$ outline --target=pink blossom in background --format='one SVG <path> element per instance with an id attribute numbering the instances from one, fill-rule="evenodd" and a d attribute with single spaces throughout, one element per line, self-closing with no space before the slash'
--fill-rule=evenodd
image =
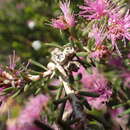
<path id="1" fill-rule="evenodd" d="M 30 100 L 26 105 L 26 106 L 22 112 L 21 113 L 19 117 L 18 122 L 21 124 L 31 123 L 35 120 L 39 119 L 41 111 L 42 111 L 43 107 L 44 106 L 46 105 L 48 101 L 48 97 L 43 95 L 39 95 L 35 97 L 30 99 Z"/>
<path id="2" fill-rule="evenodd" d="M 71 27 L 75 26 L 75 19 L 74 15 L 71 10 L 70 7 L 70 1 L 66 2 L 68 1 L 64 2 L 60 2 L 60 8 L 63 14 L 63 16 L 56 17 L 58 18 L 56 19 L 52 19 L 52 23 L 51 26 L 53 26 L 55 28 L 63 30 L 67 29 Z"/>
<path id="3" fill-rule="evenodd" d="M 61 82 L 57 79 L 53 80 L 50 84 L 52 86 L 57 86 L 61 85 Z"/>
<path id="4" fill-rule="evenodd" d="M 112 94 L 112 89 L 108 86 L 108 82 L 106 78 L 101 74 L 100 75 L 99 71 L 95 68 L 92 69 L 92 74 L 87 73 L 85 70 L 85 68 L 81 67 L 79 71 L 77 72 L 80 73 L 81 73 L 83 77 L 82 78 L 81 82 L 82 82 L 84 87 L 86 91 L 93 92 L 100 94 L 100 96 L 96 98 L 91 97 L 87 97 L 87 100 L 90 105 L 94 108 L 99 109 L 103 108 L 109 100 Z M 74 76 L 78 74 L 74 73 Z"/>
<path id="5" fill-rule="evenodd" d="M 127 58 L 130 59 L 130 53 L 128 53 Z"/>
<path id="6" fill-rule="evenodd" d="M 114 109 L 110 109 L 110 111 L 109 111 L 112 119 L 114 123 L 114 128 L 112 129 L 116 130 L 120 130 L 120 127 L 124 130 L 128 129 L 126 127 L 126 125 L 128 121 L 128 115 L 125 115 L 121 117 L 118 116 L 124 111 L 123 107 L 121 107 L 119 108 Z"/>
<path id="7" fill-rule="evenodd" d="M 16 3 L 16 8 L 19 9 L 24 9 L 25 8 L 25 4 L 23 3 L 18 3 L 17 5 Z"/>
<path id="8" fill-rule="evenodd" d="M 107 11 L 108 13 L 107 7 L 108 9 L 108 4 L 106 0 L 84 0 L 84 5 L 79 7 L 82 11 L 80 11 L 80 16 L 82 16 L 89 20 L 96 19 L 101 19 L 102 16 L 106 15 Z"/>
<path id="9" fill-rule="evenodd" d="M 48 97 L 41 94 L 42 95 L 39 95 L 30 99 L 30 101 L 28 102 L 18 118 L 14 124 L 15 125 L 9 124 L 8 129 L 9 130 L 15 130 L 16 127 L 16 130 L 40 130 L 40 129 L 36 127 L 33 123 L 35 120 L 39 120 L 40 116 L 41 113 L 43 108 L 47 103 L 49 99 L 48 98 Z"/>
<path id="10" fill-rule="evenodd" d="M 8 124 L 7 130 L 43 130 L 31 124 L 26 124 L 23 126 L 19 126 L 16 124 Z"/>
<path id="11" fill-rule="evenodd" d="M 123 59 L 121 57 L 117 56 L 118 57 L 110 57 L 109 62 L 108 60 L 108 64 L 114 67 L 122 69 L 120 68 L 123 68 Z"/>
<path id="12" fill-rule="evenodd" d="M 127 55 L 128 59 L 130 59 L 130 53 Z"/>
<path id="13" fill-rule="evenodd" d="M 43 109 L 47 104 L 49 100 L 50 99 L 46 96 L 41 94 L 39 95 L 38 95 L 35 97 L 30 98 L 30 100 L 26 105 L 22 112 L 21 112 L 19 117 L 18 118 L 13 120 L 14 119 L 10 119 L 7 123 L 7 130 L 42 130 L 42 129 L 37 127 L 34 123 L 35 120 L 40 120 L 40 116 Z M 52 124 L 52 127 L 56 130 L 58 130 L 58 128 L 56 124 Z M 46 118 L 43 122 L 47 123 L 47 122 Z"/>

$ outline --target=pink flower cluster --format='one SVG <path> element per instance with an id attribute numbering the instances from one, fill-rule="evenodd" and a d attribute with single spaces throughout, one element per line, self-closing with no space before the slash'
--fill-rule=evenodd
<path id="1" fill-rule="evenodd" d="M 8 130 L 16 130 L 14 129 L 19 130 L 40 130 L 40 129 L 36 127 L 33 123 L 35 120 L 39 120 L 41 112 L 42 112 L 43 107 L 47 104 L 48 100 L 49 100 L 47 96 L 41 95 L 39 95 L 35 97 L 30 99 L 30 100 L 26 105 L 26 106 L 22 112 L 21 113 L 16 122 L 13 126 L 11 125 L 9 125 Z"/>
<path id="2" fill-rule="evenodd" d="M 113 47 L 114 46 L 116 46 L 116 40 L 121 39 L 123 39 L 125 42 L 125 38 L 126 39 L 130 40 L 130 18 L 129 9 L 126 14 L 124 15 L 126 16 L 122 16 L 118 13 L 115 13 L 110 16 L 108 22 L 108 38 L 111 39 Z"/>
<path id="3" fill-rule="evenodd" d="M 112 94 L 112 90 L 108 84 L 108 82 L 106 78 L 101 74 L 100 75 L 99 71 L 95 68 L 92 69 L 92 74 L 87 73 L 83 67 L 82 66 L 78 72 L 79 73 L 81 73 L 83 77 L 82 78 L 81 83 L 82 81 L 83 85 L 86 90 L 86 91 L 93 92 L 100 94 L 100 96 L 96 98 L 91 97 L 87 97 L 87 100 L 90 105 L 94 108 L 99 109 L 103 108 L 109 100 Z"/>
<path id="4" fill-rule="evenodd" d="M 70 6 L 70 1 L 66 2 L 68 1 L 64 2 L 61 2 L 60 4 L 60 8 L 63 14 L 63 16 L 60 16 L 56 19 L 52 19 L 52 25 L 50 26 L 54 26 L 53 27 L 58 29 L 65 30 L 69 28 L 74 26 L 75 24 L 75 19 L 74 15 L 71 11 Z"/>
<path id="5" fill-rule="evenodd" d="M 127 11 L 125 15 L 121 14 L 121 7 L 117 5 L 112 1 L 106 0 L 84 0 L 84 5 L 79 7 L 81 10 L 79 14 L 84 17 L 88 20 L 97 20 L 97 22 L 100 22 L 101 19 L 105 17 L 107 17 L 108 20 L 105 25 L 102 25 L 105 27 L 98 27 L 99 25 L 98 26 L 94 24 L 92 28 L 92 30 L 89 34 L 90 37 L 95 39 L 95 45 L 102 44 L 104 40 L 104 39 L 111 40 L 112 46 L 114 49 L 115 47 L 117 51 L 120 56 L 121 56 L 121 54 L 118 48 L 117 44 L 117 40 L 121 40 L 120 39 L 124 41 L 124 44 L 126 39 L 130 40 L 130 15 L 129 10 Z M 100 52 L 96 52 L 98 53 Z M 98 58 L 98 54 L 97 55 Z"/>
<path id="6" fill-rule="evenodd" d="M 90 0 L 84 0 L 84 4 L 85 3 L 82 7 L 81 5 L 80 8 L 82 11 L 81 10 L 80 15 L 84 17 L 89 20 L 96 19 L 100 19 L 100 18 L 108 13 L 108 9 L 107 11 L 108 6 L 107 2 L 104 0 L 94 0 L 96 1 Z"/>

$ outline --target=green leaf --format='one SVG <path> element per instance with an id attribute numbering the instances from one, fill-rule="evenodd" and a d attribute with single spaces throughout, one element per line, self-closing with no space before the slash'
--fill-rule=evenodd
<path id="1" fill-rule="evenodd" d="M 79 42 L 75 42 L 75 43 L 79 49 L 84 50 L 83 44 L 82 44 Z"/>
<path id="2" fill-rule="evenodd" d="M 35 95 L 39 94 L 41 90 L 41 88 L 38 88 L 36 92 L 35 91 Z"/>
<path id="3" fill-rule="evenodd" d="M 21 90 L 19 90 L 10 97 L 13 98 L 14 98 L 18 96 L 21 92 Z"/>
<path id="4" fill-rule="evenodd" d="M 128 105 L 130 104 L 130 100 L 127 101 L 127 102 L 113 106 L 112 108 L 115 109 L 123 106 Z"/>
<path id="5" fill-rule="evenodd" d="M 61 48 L 62 50 L 62 47 L 56 43 L 44 43 L 45 46 L 56 47 L 57 48 Z"/>
<path id="6" fill-rule="evenodd" d="M 83 56 L 81 57 L 87 56 L 87 52 L 79 52 L 75 54 L 78 56 Z"/>
<path id="7" fill-rule="evenodd" d="M 29 62 L 45 70 L 48 70 L 46 67 L 39 63 L 31 59 L 30 58 Z"/>
<path id="8" fill-rule="evenodd" d="M 28 84 L 26 84 L 24 88 L 24 92 L 25 92 L 29 89 L 30 85 Z"/>
<path id="9" fill-rule="evenodd" d="M 81 95 L 91 97 L 99 97 L 100 95 L 96 93 L 88 92 L 82 91 L 77 92 Z"/>
<path id="10" fill-rule="evenodd" d="M 54 86 L 50 85 L 49 84 L 48 89 L 52 90 L 56 90 L 59 89 L 59 86 Z"/>
<path id="11" fill-rule="evenodd" d="M 60 86 L 59 90 L 58 91 L 56 96 L 56 100 L 58 100 L 59 99 L 61 95 L 63 90 L 63 86 Z"/>
<path id="12" fill-rule="evenodd" d="M 7 93 L 10 92 L 16 88 L 13 87 L 8 87 L 10 88 L 6 88 L 2 91 Z"/>

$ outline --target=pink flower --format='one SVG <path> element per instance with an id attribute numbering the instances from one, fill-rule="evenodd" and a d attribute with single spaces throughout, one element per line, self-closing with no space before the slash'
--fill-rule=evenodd
<path id="1" fill-rule="evenodd" d="M 124 111 L 123 107 L 119 107 L 121 108 L 114 109 L 110 109 L 110 114 L 113 121 L 114 125 L 113 129 L 116 130 L 120 130 L 120 127 L 125 130 L 126 128 L 127 130 L 126 125 L 128 122 L 128 115 L 125 115 L 121 117 L 118 117 L 118 115 L 119 115 Z"/>
<path id="2" fill-rule="evenodd" d="M 107 103 L 105 102 L 108 102 L 112 94 L 112 90 L 109 88 L 108 83 L 108 82 L 105 77 L 101 74 L 100 74 L 96 68 L 93 68 L 93 73 L 91 74 L 87 74 L 85 80 L 86 78 L 85 82 L 85 86 L 88 91 L 93 92 L 100 94 L 101 95 L 97 98 L 87 97 L 87 99 L 90 105 L 95 108 L 98 109 L 102 107 Z"/>
<path id="3" fill-rule="evenodd" d="M 41 113 L 43 108 L 47 103 L 49 99 L 48 98 L 48 97 L 41 94 L 42 95 L 39 95 L 30 99 L 30 100 L 26 105 L 26 106 L 22 112 L 21 113 L 17 120 L 12 124 L 9 124 L 8 126 L 8 130 L 16 130 L 14 129 L 19 130 L 41 130 L 41 129 L 36 127 L 33 123 L 35 120 L 39 120 L 40 116 Z"/>
<path id="4" fill-rule="evenodd" d="M 90 39 L 91 38 L 94 38 L 95 40 L 95 45 L 98 46 L 96 45 L 101 45 L 107 35 L 106 31 L 105 33 L 104 30 L 105 32 L 104 27 L 100 28 L 99 29 L 97 24 L 94 24 L 92 28 L 92 30 L 89 34 Z"/>
<path id="5" fill-rule="evenodd" d="M 90 105 L 94 108 L 99 109 L 103 108 L 105 105 L 109 100 L 112 94 L 112 90 L 111 89 L 108 85 L 108 81 L 107 80 L 103 75 L 99 73 L 97 69 L 95 68 L 92 69 L 92 74 L 87 73 L 83 67 L 82 66 L 78 72 L 79 73 L 81 73 L 83 77 L 82 78 L 81 82 L 82 82 L 85 89 L 90 92 L 94 92 L 100 94 L 100 96 L 96 98 L 91 97 L 87 97 L 87 100 Z M 74 75 L 76 75 L 75 73 Z"/>
<path id="6" fill-rule="evenodd" d="M 122 16 L 118 13 L 113 13 L 113 14 L 109 16 L 108 25 L 108 40 L 109 38 L 112 42 L 112 46 L 117 48 L 118 50 L 116 40 L 123 39 L 125 42 L 125 38 L 126 39 L 130 40 L 130 18 L 129 9 L 126 14 L 124 15 L 126 16 Z"/>
<path id="7" fill-rule="evenodd" d="M 124 72 L 121 76 L 123 79 L 124 85 L 130 87 L 130 71 L 126 71 L 128 72 Z"/>
<path id="8" fill-rule="evenodd" d="M 108 60 L 108 64 L 113 66 L 119 69 L 122 69 L 123 67 L 123 59 L 122 58 L 118 56 L 119 57 L 110 57 L 109 62 Z"/>
<path id="9" fill-rule="evenodd" d="M 42 130 L 42 129 L 37 127 L 34 125 L 30 124 L 26 124 L 23 126 L 18 126 L 18 125 L 14 123 L 15 124 L 9 123 L 11 124 L 8 124 L 7 130 Z"/>
<path id="10" fill-rule="evenodd" d="M 108 55 L 109 53 L 110 55 L 110 53 L 107 47 L 103 45 L 100 45 L 96 47 L 96 50 L 91 52 L 90 57 L 91 58 L 95 58 L 100 59 Z"/>
<path id="11" fill-rule="evenodd" d="M 85 4 L 84 6 L 80 6 L 80 9 L 83 11 L 80 11 L 80 16 L 82 16 L 89 20 L 95 19 L 99 19 L 103 16 L 106 15 L 107 11 L 108 13 L 107 7 L 108 9 L 108 3 L 104 0 L 84 0 Z"/>
<path id="12" fill-rule="evenodd" d="M 19 116 L 18 122 L 21 124 L 31 123 L 35 120 L 39 119 L 41 111 L 42 111 L 43 106 L 45 106 L 46 105 L 48 101 L 48 97 L 47 97 L 43 95 L 39 95 L 31 99 L 30 100 L 27 104 L 25 108 L 21 113 L 20 118 Z"/>
<path id="13" fill-rule="evenodd" d="M 53 80 L 50 84 L 52 86 L 57 86 L 61 85 L 61 82 L 58 80 L 57 79 Z"/>
<path id="14" fill-rule="evenodd" d="M 64 21 L 64 17 L 63 16 L 59 16 L 61 17 L 58 17 L 58 19 L 52 19 L 52 25 L 55 29 L 56 28 L 63 30 L 66 30 L 68 28 L 68 24 Z"/>
<path id="15" fill-rule="evenodd" d="M 64 15 L 64 18 L 68 25 L 70 26 L 74 26 L 75 25 L 75 21 L 74 16 L 71 11 L 70 8 L 70 1 L 62 3 L 61 1 L 60 6 L 60 7 Z"/>
<path id="16" fill-rule="evenodd" d="M 61 2 L 60 4 L 60 8 L 63 13 L 63 16 L 60 16 L 56 19 L 52 19 L 52 25 L 50 26 L 54 26 L 52 27 L 57 28 L 63 30 L 67 29 L 71 27 L 75 26 L 75 20 L 74 15 L 70 9 L 70 1 L 66 2 L 68 1 L 64 2 L 65 3 Z"/>

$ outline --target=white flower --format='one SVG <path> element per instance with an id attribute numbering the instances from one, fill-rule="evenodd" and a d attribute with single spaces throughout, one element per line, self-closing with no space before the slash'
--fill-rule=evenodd
<path id="1" fill-rule="evenodd" d="M 41 42 L 38 40 L 32 42 L 32 46 L 35 50 L 39 50 L 41 47 Z"/>
<path id="2" fill-rule="evenodd" d="M 31 29 L 33 29 L 35 27 L 36 23 L 33 21 L 31 20 L 27 22 L 28 27 Z"/>

